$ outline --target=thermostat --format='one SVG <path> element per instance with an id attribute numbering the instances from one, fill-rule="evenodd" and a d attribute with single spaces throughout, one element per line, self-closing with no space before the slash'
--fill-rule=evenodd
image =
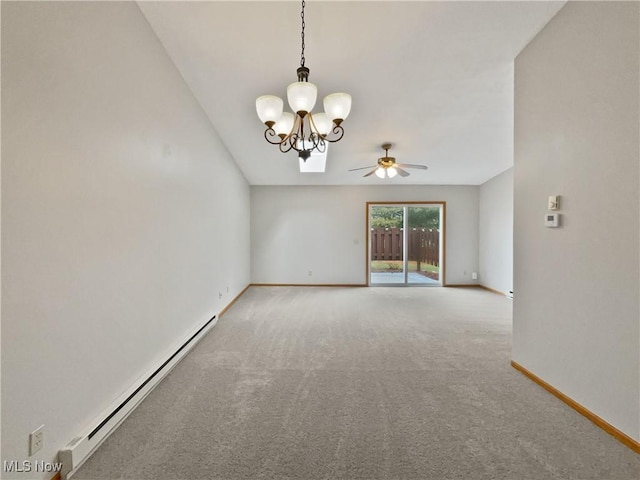
<path id="1" fill-rule="evenodd" d="M 559 216 L 561 216 L 557 213 L 546 213 L 545 216 L 545 226 L 548 227 L 558 227 L 559 225 Z"/>

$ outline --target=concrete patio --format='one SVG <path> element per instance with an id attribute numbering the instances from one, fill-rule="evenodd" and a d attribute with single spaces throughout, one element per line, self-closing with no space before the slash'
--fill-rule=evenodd
<path id="1" fill-rule="evenodd" d="M 405 276 L 404 272 L 372 272 L 370 275 L 370 285 L 404 284 L 405 280 Z M 408 272 L 408 284 L 425 285 L 431 285 L 435 286 L 440 285 L 440 282 L 423 275 L 416 272 Z"/>

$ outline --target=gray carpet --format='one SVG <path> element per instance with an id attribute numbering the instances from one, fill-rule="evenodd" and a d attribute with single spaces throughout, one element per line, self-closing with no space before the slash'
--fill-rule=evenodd
<path id="1" fill-rule="evenodd" d="M 314 479 L 548 480 L 637 480 L 640 476 L 640 457 L 510 367 L 511 300 L 477 289 L 433 288 L 343 288 L 251 287 L 216 326 L 81 468 L 72 480 L 123 479 L 225 479 Z"/>

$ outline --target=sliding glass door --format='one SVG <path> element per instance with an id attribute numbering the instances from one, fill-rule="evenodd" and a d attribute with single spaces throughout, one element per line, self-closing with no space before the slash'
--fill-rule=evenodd
<path id="1" fill-rule="evenodd" d="M 442 285 L 442 244 L 444 217 L 444 203 L 428 204 L 368 204 L 369 246 L 368 265 L 370 285 L 396 285 L 433 286 Z"/>

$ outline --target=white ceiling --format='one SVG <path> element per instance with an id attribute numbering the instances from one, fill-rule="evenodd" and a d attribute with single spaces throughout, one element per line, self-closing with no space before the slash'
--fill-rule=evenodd
<path id="1" fill-rule="evenodd" d="M 517 55 L 565 3 L 548 1 L 398 2 L 345 2 L 308 0 L 305 11 L 306 66 L 310 68 L 310 81 L 318 86 L 318 99 L 336 91 L 346 91 L 353 96 L 352 112 L 344 124 L 346 134 L 340 142 L 330 145 L 325 173 L 300 173 L 296 153 L 283 154 L 263 139 L 264 127 L 255 113 L 255 98 L 263 94 L 274 94 L 286 99 L 286 86 L 296 80 L 296 70 L 300 62 L 300 2 L 290 2 L 139 2 L 139 6 L 251 185 L 457 184 L 479 185 L 513 165 L 513 61 Z M 410 170 L 411 177 L 382 180 L 346 170 L 375 164 L 384 141 L 395 144 L 390 153 L 403 163 L 428 164 L 429 171 Z"/>

